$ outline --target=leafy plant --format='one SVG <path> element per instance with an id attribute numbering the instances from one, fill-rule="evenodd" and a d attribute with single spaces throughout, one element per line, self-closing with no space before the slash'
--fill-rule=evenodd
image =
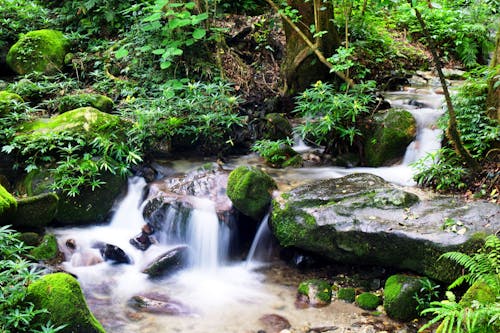
<path id="1" fill-rule="evenodd" d="M 288 150 L 290 150 L 293 142 L 289 137 L 285 139 L 277 140 L 258 140 L 252 145 L 251 150 L 256 152 L 262 157 L 270 164 L 279 166 L 289 158 Z"/>
<path id="2" fill-rule="evenodd" d="M 20 234 L 16 232 L 8 226 L 1 226 L 0 229 L 0 262 L 0 311 L 2 315 L 0 318 L 0 331 L 5 333 L 16 332 L 33 332 L 54 333 L 62 330 L 65 326 L 54 327 L 50 323 L 41 323 L 37 322 L 37 316 L 48 311 L 45 309 L 35 309 L 34 305 L 25 301 L 27 293 L 27 286 L 41 276 L 35 264 L 26 259 L 30 247 L 26 246 L 19 238 Z"/>
<path id="3" fill-rule="evenodd" d="M 430 307 L 422 311 L 422 314 L 432 313 L 436 316 L 420 329 L 419 332 L 438 322 L 442 321 L 443 332 L 457 333 L 490 332 L 498 332 L 500 325 L 498 321 L 500 310 L 500 239 L 495 235 L 490 235 L 486 237 L 483 247 L 476 253 L 470 256 L 460 252 L 447 252 L 440 257 L 451 260 L 463 266 L 467 273 L 461 276 L 452 283 L 449 287 L 449 290 L 465 282 L 471 285 L 478 282 L 483 283 L 488 286 L 496 299 L 496 302 L 486 302 L 479 300 L 473 300 L 470 305 L 462 302 L 457 302 L 454 294 L 449 291 L 446 293 L 447 299 L 439 302 L 431 302 Z"/>
<path id="4" fill-rule="evenodd" d="M 439 290 L 440 286 L 429 279 L 425 277 L 421 279 L 422 286 L 419 292 L 414 295 L 414 298 L 417 302 L 417 310 L 419 313 L 425 309 L 429 308 L 432 301 L 437 300 L 439 295 Z"/>
<path id="5" fill-rule="evenodd" d="M 297 128 L 299 135 L 304 139 L 308 139 L 318 145 L 325 145 L 325 152 L 341 151 L 347 147 L 352 146 L 356 138 L 360 137 L 362 134 L 358 127 L 360 120 L 369 115 L 370 110 L 369 106 L 373 99 L 372 95 L 368 93 L 373 87 L 373 82 L 357 85 L 347 93 L 338 93 L 331 84 L 318 81 L 310 88 L 306 90 L 296 98 L 297 103 L 294 111 L 301 117 L 305 118 L 305 122 Z"/>

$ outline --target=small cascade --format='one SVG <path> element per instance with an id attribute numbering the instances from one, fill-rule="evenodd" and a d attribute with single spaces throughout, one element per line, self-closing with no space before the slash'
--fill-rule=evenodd
<path id="1" fill-rule="evenodd" d="M 211 200 L 202 198 L 196 198 L 195 203 L 195 207 L 192 211 L 188 220 L 187 241 L 192 250 L 191 264 L 195 267 L 205 270 L 213 270 L 217 269 L 219 262 L 219 221 L 216 213 L 214 204 Z"/>
<path id="2" fill-rule="evenodd" d="M 265 215 L 265 216 L 261 222 L 251 246 L 246 260 L 247 266 L 251 267 L 257 263 L 261 263 L 266 261 L 270 259 L 272 254 L 273 246 L 273 240 L 271 231 L 268 224 L 269 218 L 269 213 Z"/>
<path id="3" fill-rule="evenodd" d="M 143 222 L 142 211 L 140 208 L 142 202 L 143 190 L 146 185 L 144 178 L 140 177 L 133 177 L 129 179 L 128 184 L 127 194 L 118 206 L 112 219 L 110 226 L 114 228 L 129 228 L 132 230 L 136 229 L 139 224 Z"/>

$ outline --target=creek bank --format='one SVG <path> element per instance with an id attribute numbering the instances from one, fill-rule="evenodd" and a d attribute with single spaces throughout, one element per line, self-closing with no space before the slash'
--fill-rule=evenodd
<path id="1" fill-rule="evenodd" d="M 471 253 L 480 248 L 486 234 L 493 233 L 500 228 L 499 210 L 497 205 L 479 201 L 467 203 L 456 197 L 437 196 L 431 200 L 420 200 L 416 195 L 399 189 L 386 182 L 381 178 L 370 174 L 353 174 L 342 178 L 322 180 L 299 186 L 274 198 L 270 223 L 271 229 L 281 244 L 286 247 L 296 247 L 325 257 L 334 261 L 367 265 L 378 265 L 412 271 L 439 281 L 452 282 L 459 274 L 455 265 L 445 260 L 438 260 L 441 254 L 450 251 L 457 251 Z"/>

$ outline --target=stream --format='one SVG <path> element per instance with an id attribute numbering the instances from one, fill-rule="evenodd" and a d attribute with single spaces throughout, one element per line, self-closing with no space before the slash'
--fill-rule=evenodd
<path id="1" fill-rule="evenodd" d="M 361 309 L 352 304 L 336 301 L 324 308 L 297 309 L 294 304 L 297 284 L 302 278 L 281 263 L 270 261 L 270 233 L 265 219 L 258 230 L 247 260 L 236 262 L 228 260 L 228 246 L 229 239 L 227 227 L 218 221 L 213 202 L 204 198 L 196 198 L 195 208 L 189 217 L 188 228 L 185 236 L 174 235 L 176 228 L 167 229 L 157 236 L 157 242 L 144 251 L 140 251 L 129 242 L 141 229 L 145 222 L 142 215 L 142 196 L 146 183 L 143 178 L 133 177 L 129 181 L 127 194 L 117 206 L 110 224 L 88 227 L 58 228 L 53 230 L 65 255 L 66 260 L 62 265 L 65 270 L 77 276 L 92 311 L 109 333 L 128 332 L 170 332 L 211 333 L 219 332 L 250 333 L 265 329 L 259 318 L 267 314 L 277 314 L 287 319 L 291 325 L 290 332 L 306 332 L 312 327 L 336 326 L 335 332 L 370 332 L 368 318 Z M 318 167 L 280 170 L 267 168 L 266 170 L 277 182 L 280 190 L 316 179 L 336 178 L 355 172 L 367 172 L 375 174 L 399 186 L 410 187 L 415 185 L 409 164 L 428 153 L 440 148 L 441 131 L 433 125 L 442 113 L 440 107 L 442 96 L 434 94 L 431 89 L 386 93 L 386 99 L 395 107 L 401 107 L 410 111 L 416 119 L 418 127 L 416 140 L 410 144 L 401 164 L 389 167 L 365 168 Z M 188 267 L 168 277 L 152 279 L 142 272 L 146 265 L 159 255 L 180 244 L 188 244 L 192 251 Z M 158 294 L 173 300 L 173 304 L 178 306 L 176 315 L 161 315 L 135 311 L 130 305 L 130 300 L 134 295 Z M 87 267 L 89 259 L 100 257 L 99 250 L 94 247 L 97 241 L 119 246 L 131 259 L 132 264 L 113 264 L 104 261 Z M 242 164 L 253 165 L 263 163 L 255 154 L 228 160 L 224 168 L 230 169 Z M 173 169 L 182 174 L 201 165 L 206 161 L 182 161 L 172 162 Z M 70 238 L 76 242 L 76 250 L 71 250 L 65 245 Z M 416 100 L 423 104 L 409 105 L 409 100 Z M 301 151 L 309 148 L 300 146 Z"/>

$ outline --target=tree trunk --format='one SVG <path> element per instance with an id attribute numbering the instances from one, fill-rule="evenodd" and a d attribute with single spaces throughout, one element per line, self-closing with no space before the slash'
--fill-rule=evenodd
<path id="1" fill-rule="evenodd" d="M 496 72 L 494 77 L 489 81 L 488 90 L 487 105 L 487 109 L 489 117 L 496 120 L 500 122 L 500 27 L 497 32 L 496 39 L 496 46 L 494 51 L 493 58 L 491 63 L 491 67 L 494 68 L 496 67 Z"/>
<path id="2" fill-rule="evenodd" d="M 479 164 L 470 154 L 462 142 L 460 136 L 458 129 L 458 125 L 454 108 L 451 99 L 444 75 L 443 74 L 440 59 L 437 53 L 437 49 L 434 43 L 422 17 L 418 9 L 413 7 L 412 0 L 408 0 L 408 2 L 415 12 L 418 21 L 422 29 L 422 32 L 426 38 L 434 61 L 436 70 L 440 80 L 444 95 L 448 111 L 449 119 L 447 132 L 446 133 L 460 157 L 464 160 L 467 166 L 474 170 L 478 170 L 480 168 Z"/>
<path id="3" fill-rule="evenodd" d="M 283 72 L 285 79 L 285 93 L 288 95 L 294 95 L 310 87 L 310 85 L 318 80 L 324 80 L 333 78 L 327 66 L 318 59 L 317 55 L 296 29 L 284 19 L 284 27 L 286 38 L 286 58 L 283 65 Z M 341 45 L 341 41 L 332 20 L 333 18 L 333 7 L 330 2 L 326 3 L 319 1 L 304 2 L 303 0 L 287 0 L 288 5 L 298 10 L 302 20 L 296 24 L 300 30 L 309 40 L 314 42 L 319 52 L 327 57 L 333 54 L 337 48 Z M 328 31 L 322 36 L 315 39 L 309 28 L 311 25 L 315 25 L 317 31 Z M 318 4 L 327 8 L 323 10 L 314 9 Z"/>

